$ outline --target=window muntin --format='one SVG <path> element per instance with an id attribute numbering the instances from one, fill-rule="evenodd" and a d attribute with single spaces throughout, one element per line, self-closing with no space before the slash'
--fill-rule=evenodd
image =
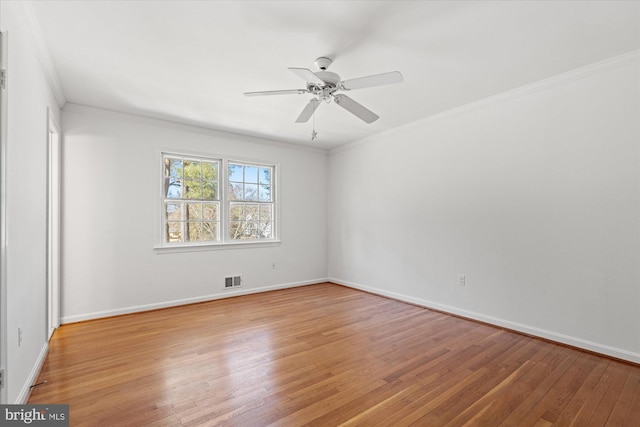
<path id="1" fill-rule="evenodd" d="M 273 239 L 274 233 L 274 209 L 273 182 L 274 166 L 260 165 L 233 161 L 228 163 L 229 232 L 228 237 L 231 241 L 244 240 L 250 240 Z"/>
<path id="2" fill-rule="evenodd" d="M 220 160 L 189 157 L 165 154 L 163 158 L 163 165 L 164 185 L 163 189 L 164 243 L 209 242 L 216 242 L 220 240 L 220 215 L 219 178 Z"/>

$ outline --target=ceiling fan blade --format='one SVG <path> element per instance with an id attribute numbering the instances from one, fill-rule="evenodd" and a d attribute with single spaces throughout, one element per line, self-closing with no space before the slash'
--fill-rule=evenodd
<path id="1" fill-rule="evenodd" d="M 403 82 L 403 75 L 398 71 L 391 72 L 368 76 L 347 80 L 342 82 L 342 87 L 347 90 L 350 90 L 363 88 L 379 86 Z"/>
<path id="2" fill-rule="evenodd" d="M 380 117 L 349 97 L 342 94 L 334 95 L 334 99 L 337 105 L 338 105 L 350 112 L 362 120 L 369 124 L 373 122 Z"/>
<path id="3" fill-rule="evenodd" d="M 298 123 L 304 123 L 308 121 L 318 107 L 320 103 L 320 101 L 314 98 L 310 100 L 308 104 L 305 107 L 295 122 Z"/>
<path id="4" fill-rule="evenodd" d="M 245 92 L 244 95 L 247 96 L 263 96 L 276 95 L 299 94 L 303 94 L 309 92 L 305 89 L 293 89 L 291 90 L 281 90 L 265 91 L 249 92 Z"/>
<path id="5" fill-rule="evenodd" d="M 323 85 L 326 83 L 314 74 L 311 70 L 304 68 L 299 68 L 289 67 L 288 69 L 309 83 L 319 85 Z"/>

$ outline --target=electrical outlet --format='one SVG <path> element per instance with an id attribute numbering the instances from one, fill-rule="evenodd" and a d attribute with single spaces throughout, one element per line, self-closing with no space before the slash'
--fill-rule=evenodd
<path id="1" fill-rule="evenodd" d="M 272 262 L 272 269 L 276 269 L 277 267 L 276 262 L 274 259 Z"/>
<path id="2" fill-rule="evenodd" d="M 466 275 L 464 274 L 459 274 L 458 277 L 458 286 L 466 286 Z"/>
<path id="3" fill-rule="evenodd" d="M 19 326 L 18 329 L 18 347 L 20 347 L 22 343 L 23 339 L 23 331 L 21 326 Z"/>

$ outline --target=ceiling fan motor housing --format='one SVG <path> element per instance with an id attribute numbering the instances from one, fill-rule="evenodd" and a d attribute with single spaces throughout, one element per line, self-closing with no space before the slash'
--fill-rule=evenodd
<path id="1" fill-rule="evenodd" d="M 341 80 L 339 75 L 335 73 L 327 71 L 320 71 L 315 73 L 313 73 L 325 83 L 324 85 L 308 84 L 307 88 L 309 92 L 313 93 L 320 98 L 328 102 L 330 101 L 330 95 L 337 90 L 338 90 Z"/>
<path id="2" fill-rule="evenodd" d="M 314 73 L 317 77 L 324 81 L 327 85 L 336 87 L 340 81 L 340 76 L 337 74 L 332 72 L 326 71 L 321 71 Z"/>

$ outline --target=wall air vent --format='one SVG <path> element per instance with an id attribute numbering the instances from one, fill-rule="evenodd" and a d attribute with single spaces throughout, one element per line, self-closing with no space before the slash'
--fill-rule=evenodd
<path id="1" fill-rule="evenodd" d="M 234 276 L 226 277 L 225 280 L 224 287 L 227 288 L 239 287 L 242 283 L 242 280 L 240 275 L 236 276 Z"/>

